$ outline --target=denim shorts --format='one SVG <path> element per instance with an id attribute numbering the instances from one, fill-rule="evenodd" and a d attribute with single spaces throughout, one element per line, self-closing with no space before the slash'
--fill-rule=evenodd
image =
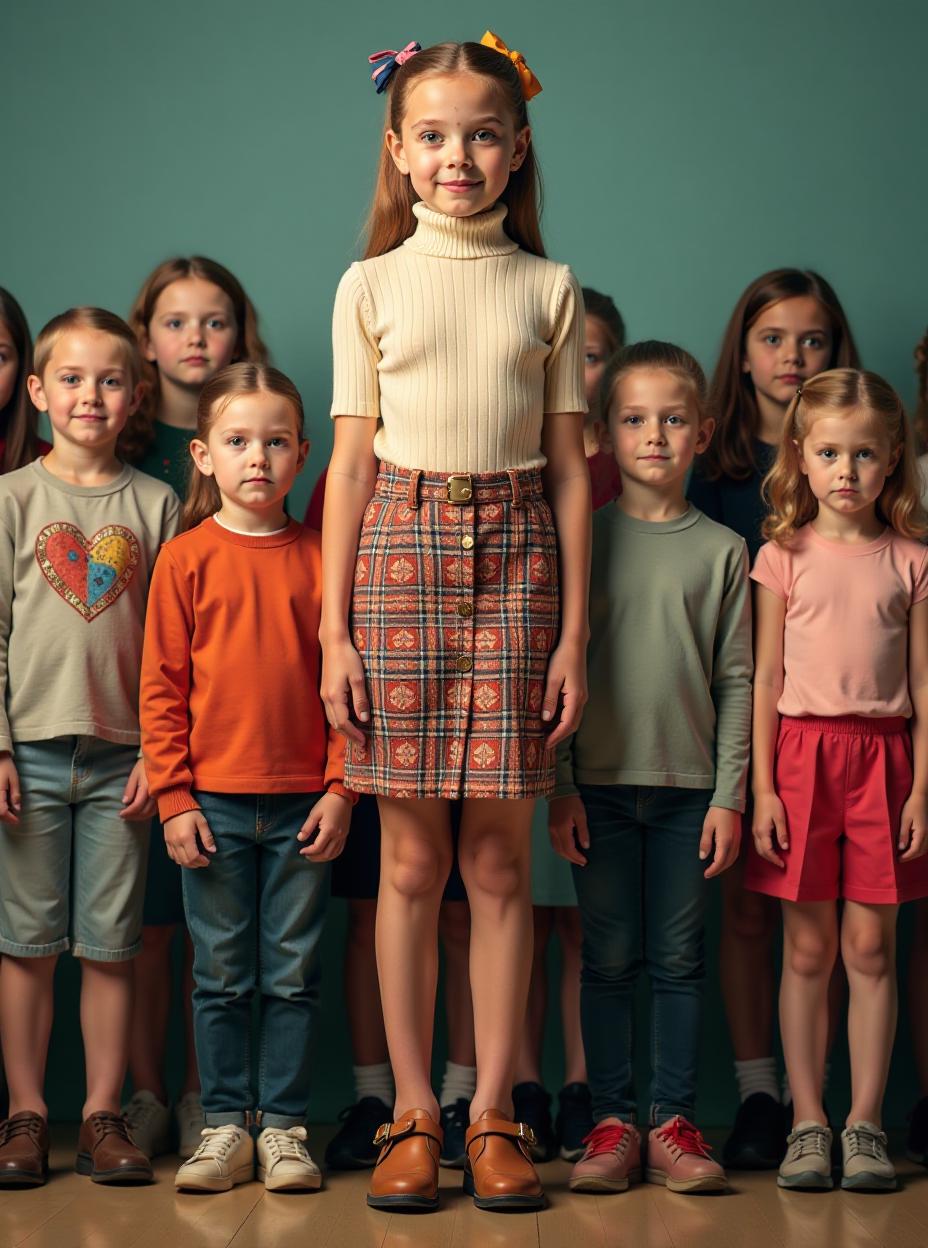
<path id="1" fill-rule="evenodd" d="M 137 748 L 86 736 L 68 736 L 48 740 L 14 743 L 13 758 L 21 781 L 22 805 L 18 825 L 0 824 L 0 953 L 21 958 L 51 956 L 70 949 L 74 956 L 96 961 L 124 961 L 139 953 L 150 821 L 126 822 L 119 817 L 124 789 L 138 756 Z"/>

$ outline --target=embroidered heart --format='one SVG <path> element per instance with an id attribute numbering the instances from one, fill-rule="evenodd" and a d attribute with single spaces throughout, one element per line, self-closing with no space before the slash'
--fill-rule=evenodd
<path id="1" fill-rule="evenodd" d="M 56 592 L 89 622 L 114 603 L 132 579 L 140 559 L 140 547 L 137 539 L 130 529 L 120 525 L 110 525 L 98 531 L 89 541 L 78 527 L 67 522 L 55 522 L 45 527 L 38 535 L 35 546 L 36 557 L 43 574 Z"/>

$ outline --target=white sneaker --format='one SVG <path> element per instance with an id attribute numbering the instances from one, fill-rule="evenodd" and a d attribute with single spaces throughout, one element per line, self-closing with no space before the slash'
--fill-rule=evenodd
<path id="1" fill-rule="evenodd" d="M 187 1092 L 176 1104 L 174 1111 L 178 1134 L 178 1155 L 183 1159 L 190 1159 L 200 1144 L 202 1132 L 206 1125 L 200 1094 L 195 1091 Z"/>
<path id="2" fill-rule="evenodd" d="M 866 1121 L 859 1121 L 849 1125 L 841 1134 L 843 1166 L 842 1188 L 855 1190 L 895 1190 L 897 1186 L 896 1174 L 887 1152 L 887 1136 L 878 1126 Z"/>
<path id="3" fill-rule="evenodd" d="M 303 1126 L 295 1126 L 288 1129 L 266 1128 L 260 1132 L 257 1143 L 257 1178 L 264 1181 L 267 1190 L 318 1190 L 322 1184 L 321 1171 L 304 1146 L 308 1134 Z"/>
<path id="4" fill-rule="evenodd" d="M 170 1110 L 151 1091 L 141 1090 L 135 1092 L 130 1101 L 123 1107 L 122 1111 L 127 1121 L 133 1142 L 149 1159 L 171 1151 L 170 1128 Z"/>
<path id="5" fill-rule="evenodd" d="M 175 1187 L 179 1189 L 216 1192 L 230 1190 L 233 1186 L 250 1181 L 254 1178 L 254 1142 L 249 1132 L 242 1127 L 233 1124 L 219 1127 L 203 1129 L 201 1141 L 191 1158 L 182 1164 L 175 1175 Z"/>

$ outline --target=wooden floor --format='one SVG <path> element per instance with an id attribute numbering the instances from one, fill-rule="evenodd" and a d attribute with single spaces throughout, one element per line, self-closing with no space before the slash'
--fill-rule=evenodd
<path id="1" fill-rule="evenodd" d="M 73 1173 L 74 1131 L 55 1130 L 51 1181 L 42 1189 L 0 1192 L 0 1248 L 248 1248 L 520 1248 L 900 1248 L 925 1248 L 928 1243 L 928 1171 L 902 1160 L 898 1163 L 904 1189 L 892 1195 L 783 1193 L 776 1186 L 774 1174 L 738 1175 L 731 1196 L 685 1197 L 648 1184 L 611 1198 L 570 1194 L 565 1186 L 569 1167 L 559 1161 L 541 1169 L 550 1207 L 539 1215 L 497 1215 L 478 1212 L 460 1190 L 461 1172 L 442 1171 L 442 1210 L 431 1215 L 389 1215 L 369 1210 L 364 1203 L 367 1173 L 334 1175 L 323 1192 L 300 1195 L 267 1195 L 257 1182 L 214 1196 L 176 1194 L 172 1183 L 177 1158 L 165 1157 L 156 1162 L 157 1184 L 146 1188 L 103 1188 Z M 320 1158 L 330 1128 L 311 1134 L 311 1150 Z"/>

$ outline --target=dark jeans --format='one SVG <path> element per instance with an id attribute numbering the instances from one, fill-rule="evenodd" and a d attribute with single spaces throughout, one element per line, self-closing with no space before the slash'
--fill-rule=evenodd
<path id="1" fill-rule="evenodd" d="M 693 1119 L 705 964 L 704 953 L 705 867 L 697 848 L 712 791 L 663 787 L 579 785 L 591 835 L 587 866 L 573 868 L 583 931 L 581 1023 L 596 1122 L 610 1115 L 634 1122 L 637 1104 L 633 1083 L 634 996 L 640 969 L 646 969 L 651 984 L 651 1125 L 661 1124 L 677 1114 Z"/>
<path id="2" fill-rule="evenodd" d="M 184 905 L 194 948 L 194 1032 L 207 1125 L 243 1124 L 256 1107 L 261 1113 L 261 1126 L 285 1128 L 302 1124 L 306 1116 L 310 1077 L 310 1047 L 313 1017 L 319 1001 L 320 969 L 318 950 L 329 892 L 329 864 L 315 864 L 301 857 L 296 835 L 320 794 L 245 795 L 196 792 L 196 798 L 215 838 L 216 850 L 206 868 L 183 870 Z M 252 1000 L 260 993 L 260 1010 L 257 1097 L 252 1096 L 251 1075 Z"/>

